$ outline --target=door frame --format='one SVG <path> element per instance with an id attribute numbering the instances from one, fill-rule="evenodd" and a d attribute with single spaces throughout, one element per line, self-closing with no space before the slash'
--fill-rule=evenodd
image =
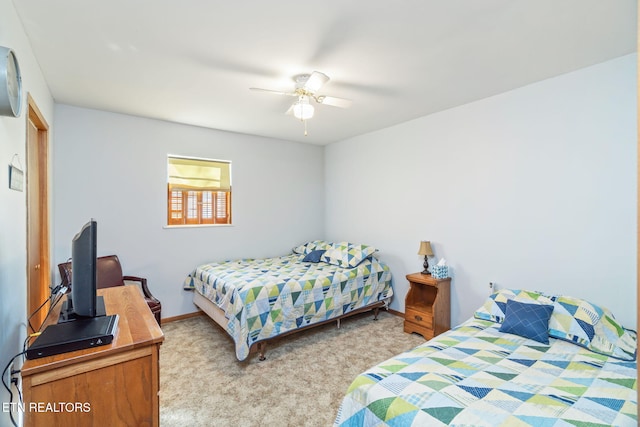
<path id="1" fill-rule="evenodd" d="M 26 132 L 25 144 L 27 163 L 26 168 L 28 181 L 29 171 L 36 167 L 39 171 L 38 178 L 38 187 L 39 195 L 37 201 L 39 205 L 39 215 L 33 215 L 30 197 L 26 198 L 27 210 L 27 316 L 31 316 L 50 295 L 50 279 L 51 275 L 50 260 L 49 219 L 49 126 L 34 100 L 28 92 L 27 97 Z M 35 227 L 39 228 L 39 260 L 30 259 L 30 237 Z M 32 326 L 38 330 L 44 320 L 48 308 L 45 304 L 33 318 Z M 39 270 L 38 283 L 31 283 L 29 271 L 32 265 L 37 265 Z M 36 141 L 30 141 L 29 134 L 29 126 L 31 122 L 37 131 Z M 36 150 L 37 164 L 30 164 L 29 150 Z"/>

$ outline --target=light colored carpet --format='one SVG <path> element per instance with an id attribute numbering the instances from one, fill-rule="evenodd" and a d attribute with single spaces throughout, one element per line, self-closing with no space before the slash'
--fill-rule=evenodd
<path id="1" fill-rule="evenodd" d="M 319 427 L 332 425 L 343 397 L 352 380 L 362 371 L 395 355 L 425 342 L 421 336 L 402 332 L 403 319 L 381 310 L 378 321 L 374 321 L 370 312 L 343 320 L 339 330 L 335 322 L 267 343 L 266 360 L 261 362 L 255 353 L 242 363 L 236 359 L 232 340 L 224 331 L 205 315 L 163 324 L 165 339 L 160 352 L 160 420 L 162 426 L 248 426 L 306 426 Z"/>

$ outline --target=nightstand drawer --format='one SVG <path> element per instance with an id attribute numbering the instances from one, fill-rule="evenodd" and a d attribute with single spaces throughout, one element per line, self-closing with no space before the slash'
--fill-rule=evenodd
<path id="1" fill-rule="evenodd" d="M 409 308 L 405 308 L 405 320 L 416 324 L 422 327 L 433 329 L 433 316 L 429 313 L 425 313 L 424 311 L 420 311 Z"/>

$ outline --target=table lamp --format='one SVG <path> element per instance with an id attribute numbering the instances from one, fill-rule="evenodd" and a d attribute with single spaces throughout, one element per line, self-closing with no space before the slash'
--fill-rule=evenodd
<path id="1" fill-rule="evenodd" d="M 424 271 L 420 272 L 423 274 L 430 274 L 428 270 L 429 265 L 428 262 L 428 256 L 432 256 L 434 255 L 429 241 L 421 241 L 419 250 L 418 255 L 420 255 L 424 256 L 424 264 L 423 262 Z"/>

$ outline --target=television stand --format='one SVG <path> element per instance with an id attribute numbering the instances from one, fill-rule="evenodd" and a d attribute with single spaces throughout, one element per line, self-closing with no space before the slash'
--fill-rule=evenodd
<path id="1" fill-rule="evenodd" d="M 73 304 L 68 304 L 68 300 L 63 301 L 58 320 L 58 323 L 63 323 L 80 319 L 87 318 L 86 316 L 79 316 L 73 311 L 73 307 L 68 307 Z M 96 301 L 96 313 L 94 317 L 101 317 L 106 315 L 105 305 L 103 296 L 97 296 Z"/>
<path id="2" fill-rule="evenodd" d="M 97 290 L 104 298 L 108 315 L 118 315 L 119 319 L 117 331 L 111 344 L 45 357 L 26 360 L 22 366 L 22 384 L 24 409 L 24 427 L 53 426 L 83 427 L 88 426 L 106 426 L 115 427 L 136 426 L 159 427 L 159 350 L 164 337 L 138 286 L 118 286 Z M 45 322 L 45 327 L 57 321 L 58 304 Z M 0 425 L 4 425 L 3 419 L 0 415 Z"/>

